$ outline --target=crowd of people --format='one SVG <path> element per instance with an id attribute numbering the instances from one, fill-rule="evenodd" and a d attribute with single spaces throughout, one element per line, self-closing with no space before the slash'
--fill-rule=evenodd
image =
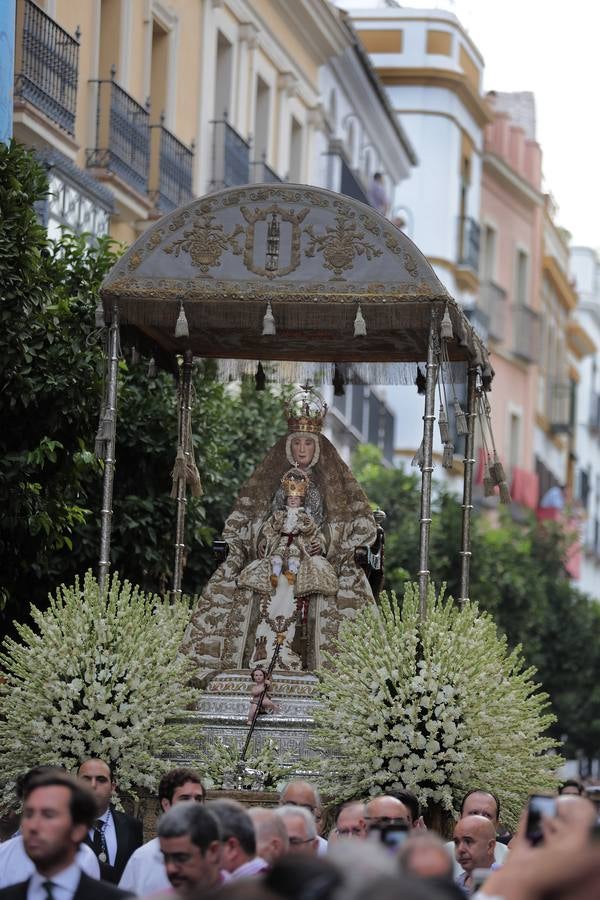
<path id="1" fill-rule="evenodd" d="M 464 796 L 450 842 L 426 826 L 417 798 L 409 790 L 398 790 L 324 809 L 315 786 L 304 780 L 292 780 L 281 789 L 277 806 L 248 806 L 231 799 L 207 799 L 200 773 L 188 768 L 176 768 L 163 775 L 158 792 L 159 817 L 156 836 L 144 843 L 141 822 L 115 808 L 116 784 L 110 764 L 100 759 L 85 759 L 74 776 L 57 767 L 40 766 L 25 774 L 16 787 L 22 808 L 19 831 L 0 845 L 0 899 L 49 900 L 106 900 L 129 897 L 147 897 L 156 900 L 192 900 L 197 897 L 232 900 L 460 900 L 472 896 L 480 900 L 561 900 L 585 900 L 600 897 L 600 844 L 597 840 L 598 810 L 576 781 L 564 783 L 555 798 L 538 798 L 545 813 L 536 817 L 526 808 L 514 835 L 502 828 L 499 798 L 477 785 Z"/>

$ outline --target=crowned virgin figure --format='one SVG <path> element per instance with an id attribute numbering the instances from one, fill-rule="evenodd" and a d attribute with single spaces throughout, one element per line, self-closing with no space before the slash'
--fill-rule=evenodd
<path id="1" fill-rule="evenodd" d="M 276 667 L 287 671 L 318 670 L 322 664 L 324 651 L 330 650 L 344 619 L 352 618 L 360 607 L 374 599 L 365 573 L 355 561 L 355 551 L 372 546 L 377 536 L 377 527 L 364 492 L 331 443 L 320 433 L 327 407 L 314 389 L 302 388 L 285 407 L 289 430 L 271 449 L 242 488 L 222 530 L 229 554 L 207 583 L 186 632 L 183 649 L 198 663 L 200 679 L 223 670 L 268 665 L 274 651 L 277 635 L 283 636 Z"/>

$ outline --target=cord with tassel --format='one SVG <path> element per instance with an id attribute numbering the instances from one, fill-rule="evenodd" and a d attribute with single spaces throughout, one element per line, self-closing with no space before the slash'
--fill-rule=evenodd
<path id="1" fill-rule="evenodd" d="M 184 306 L 183 301 L 180 301 L 179 313 L 175 327 L 175 337 L 178 338 L 189 337 L 189 327 Z"/>
<path id="2" fill-rule="evenodd" d="M 271 336 L 276 334 L 276 325 L 270 301 L 268 302 L 266 311 L 263 320 L 262 336 Z"/>
<path id="3" fill-rule="evenodd" d="M 366 336 L 367 332 L 366 326 L 366 322 L 362 313 L 360 304 L 359 304 L 354 321 L 354 337 Z"/>

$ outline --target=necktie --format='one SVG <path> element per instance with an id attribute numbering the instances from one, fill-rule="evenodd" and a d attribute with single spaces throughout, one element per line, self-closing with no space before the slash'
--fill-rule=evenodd
<path id="1" fill-rule="evenodd" d="M 104 829 L 106 824 L 103 820 L 99 819 L 94 824 L 94 833 L 92 841 L 92 847 L 100 862 L 104 863 L 108 863 L 108 853 L 107 846 L 104 834 Z"/>
<path id="2" fill-rule="evenodd" d="M 53 890 L 53 883 L 50 881 L 46 881 L 42 883 L 42 887 L 45 889 L 46 893 L 47 900 L 55 900 Z"/>

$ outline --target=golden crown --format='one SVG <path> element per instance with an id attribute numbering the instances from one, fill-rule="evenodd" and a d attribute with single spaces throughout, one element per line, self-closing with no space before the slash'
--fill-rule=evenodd
<path id="1" fill-rule="evenodd" d="M 316 391 L 308 385 L 304 385 L 291 396 L 285 407 L 289 433 L 302 432 L 317 434 L 321 431 L 327 410 L 327 405 Z"/>
<path id="2" fill-rule="evenodd" d="M 287 471 L 280 480 L 286 497 L 294 496 L 305 497 L 308 487 L 308 477 L 301 469 L 294 468 Z"/>

